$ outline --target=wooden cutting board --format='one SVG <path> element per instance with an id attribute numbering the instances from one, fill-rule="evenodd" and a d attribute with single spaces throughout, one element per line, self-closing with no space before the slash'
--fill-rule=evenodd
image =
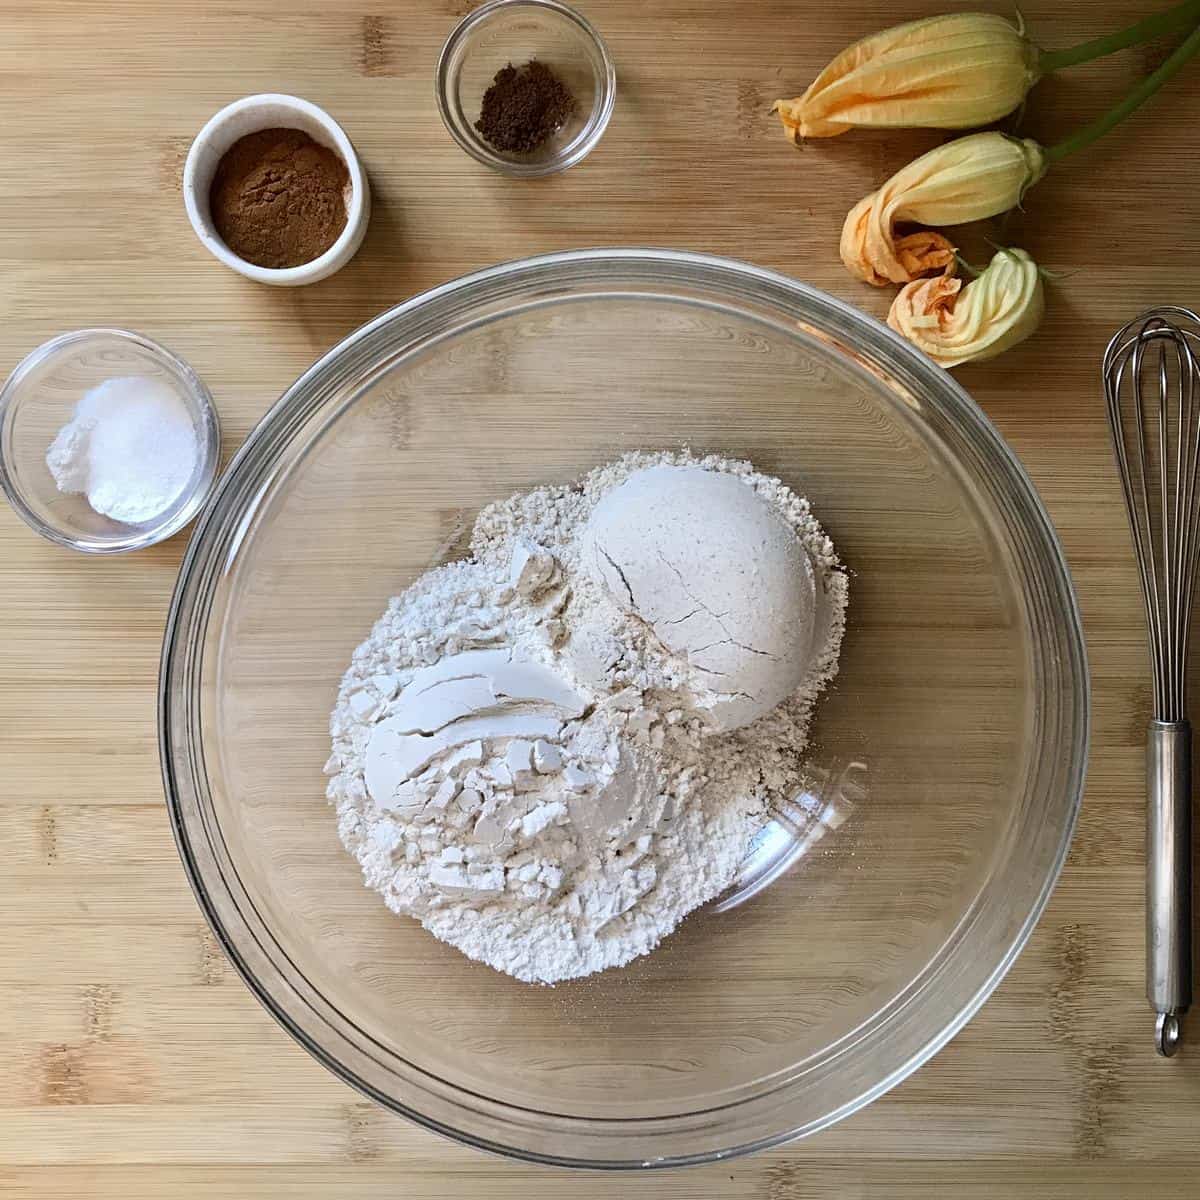
<path id="1" fill-rule="evenodd" d="M 481 170 L 452 144 L 437 118 L 431 81 L 438 48 L 470 0 L 214 1 L 203 3 L 0 2 L 0 295 L 0 369 L 57 331 L 99 323 L 137 328 L 185 356 L 213 388 L 231 453 L 279 392 L 317 356 L 379 310 L 429 286 L 498 260 L 589 244 L 652 244 L 728 254 L 792 274 L 882 316 L 888 296 L 852 282 L 836 260 L 837 235 L 846 209 L 938 134 L 856 135 L 793 150 L 767 111 L 772 98 L 796 93 L 844 43 L 896 20 L 955 7 L 930 0 L 813 4 L 798 0 L 585 0 L 617 61 L 620 99 L 607 137 L 586 164 L 542 184 L 507 181 Z M 167 828 L 155 750 L 155 679 L 163 617 L 185 539 L 122 560 L 96 561 L 45 545 L 0 505 L 0 1180 L 3 1197 L 507 1197 L 608 1196 L 633 1185 L 502 1162 L 441 1140 L 371 1106 L 318 1066 L 273 1024 L 226 964 L 192 899 Z M 808 1142 L 737 1162 L 638 1181 L 643 1196 L 797 1199 L 812 1197 L 1193 1197 L 1200 1192 L 1200 1015 L 1179 1058 L 1155 1060 L 1142 988 L 1142 738 L 1150 698 L 1137 587 L 1098 394 L 1097 361 L 1112 330 L 1150 303 L 1200 304 L 1200 62 L 1118 132 L 1041 182 L 1001 235 L 1058 273 L 1038 337 L 999 360 L 958 373 L 1026 463 L 1061 533 L 1082 604 L 1094 681 L 1093 757 L 1082 821 L 1062 882 L 1028 949 L 978 1017 L 928 1065 L 874 1106 Z M 196 243 L 184 215 L 179 180 L 189 140 L 214 110 L 242 94 L 275 89 L 325 105 L 352 135 L 372 179 L 376 209 L 359 257 L 336 278 L 296 292 L 258 287 L 219 267 Z M 1159 47 L 1132 51 L 1039 85 L 1024 130 L 1048 142 L 1097 114 L 1163 57 Z M 1134 21 L 1147 6 L 1118 0 L 1029 0 L 1022 12 L 1041 44 L 1062 47 Z"/>

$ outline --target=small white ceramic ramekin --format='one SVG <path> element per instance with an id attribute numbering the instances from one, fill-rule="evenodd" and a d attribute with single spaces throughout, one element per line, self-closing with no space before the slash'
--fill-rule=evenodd
<path id="1" fill-rule="evenodd" d="M 353 258 L 365 235 L 371 210 L 368 180 L 353 146 L 343 129 L 321 108 L 301 98 L 280 94 L 257 94 L 237 100 L 216 113 L 201 130 L 191 146 L 184 169 L 183 190 L 187 215 L 202 244 L 222 263 L 250 279 L 275 286 L 300 286 L 331 276 Z M 236 256 L 217 233 L 211 219 L 209 198 L 213 177 L 222 157 L 238 139 L 270 127 L 299 129 L 319 143 L 335 151 L 345 162 L 349 175 L 346 228 L 326 253 L 307 263 L 287 269 L 263 268 Z"/>

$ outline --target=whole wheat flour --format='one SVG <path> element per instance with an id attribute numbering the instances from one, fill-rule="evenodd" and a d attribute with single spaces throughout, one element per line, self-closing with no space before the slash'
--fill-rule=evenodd
<path id="1" fill-rule="evenodd" d="M 836 673 L 849 585 L 831 544 L 802 498 L 745 462 L 665 452 L 632 454 L 594 470 L 577 485 L 539 488 L 486 508 L 475 523 L 471 558 L 432 569 L 394 600 L 352 657 L 332 713 L 328 795 L 338 810 L 340 837 L 387 904 L 467 955 L 522 980 L 550 983 L 623 964 L 653 949 L 691 911 L 724 891 L 769 812 L 804 783 L 804 751 L 814 702 Z"/>

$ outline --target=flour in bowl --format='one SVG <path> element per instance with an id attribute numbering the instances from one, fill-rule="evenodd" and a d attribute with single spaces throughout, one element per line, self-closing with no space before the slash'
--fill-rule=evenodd
<path id="1" fill-rule="evenodd" d="M 340 837 L 387 904 L 467 955 L 522 980 L 550 983 L 621 965 L 652 950 L 691 911 L 728 888 L 753 836 L 804 781 L 804 751 L 814 703 L 836 673 L 848 591 L 847 577 L 805 500 L 744 462 L 678 453 L 641 453 L 593 470 L 578 485 L 537 489 L 485 508 L 474 525 L 471 558 L 432 569 L 394 600 L 351 660 L 332 715 L 328 795 L 338 808 Z"/>

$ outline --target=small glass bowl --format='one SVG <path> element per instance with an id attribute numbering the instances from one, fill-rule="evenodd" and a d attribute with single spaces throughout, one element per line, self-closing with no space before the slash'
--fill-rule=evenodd
<path id="1" fill-rule="evenodd" d="M 436 84 L 440 114 L 451 136 L 472 157 L 496 171 L 516 177 L 535 178 L 557 173 L 582 160 L 596 145 L 608 124 L 615 102 L 615 73 L 611 57 L 597 32 L 583 16 L 557 0 L 491 0 L 466 16 L 446 40 L 437 65 Z M 484 94 L 498 71 L 510 64 L 518 67 L 535 58 L 553 69 L 575 96 L 576 112 L 555 135 L 534 151 L 518 154 L 499 152 L 489 145 L 475 128 Z"/>
<path id="2" fill-rule="evenodd" d="M 14 509 L 33 530 L 56 544 L 91 554 L 114 554 L 143 548 L 167 539 L 193 520 L 209 496 L 215 481 L 220 451 L 219 421 L 208 389 L 187 364 L 154 342 L 138 334 L 120 329 L 96 328 L 67 333 L 51 339 L 26 356 L 0 390 L 0 486 Z M 178 499 L 153 522 L 126 525 L 94 512 L 84 495 L 60 492 L 46 462 L 47 450 L 62 427 L 69 423 L 83 394 L 107 379 L 131 375 L 146 376 L 166 383 L 178 394 L 193 418 L 199 443 L 199 457 L 191 480 Z"/>

